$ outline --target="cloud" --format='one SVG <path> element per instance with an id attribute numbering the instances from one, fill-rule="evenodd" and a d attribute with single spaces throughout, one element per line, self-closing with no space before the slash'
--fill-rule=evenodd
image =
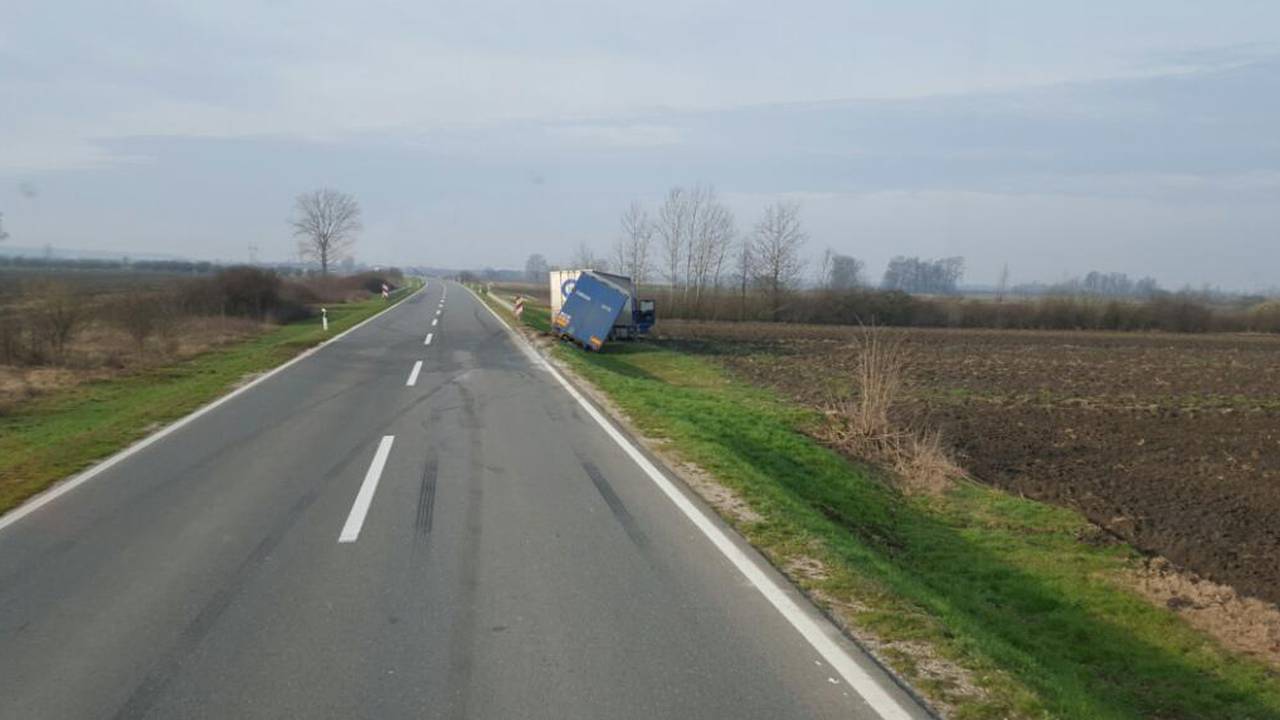
<path id="1" fill-rule="evenodd" d="M 625 149 L 671 147 L 680 144 L 684 133 L 680 128 L 668 125 L 646 124 L 582 124 L 575 123 L 549 127 L 548 132 L 554 137 L 579 149 Z"/>

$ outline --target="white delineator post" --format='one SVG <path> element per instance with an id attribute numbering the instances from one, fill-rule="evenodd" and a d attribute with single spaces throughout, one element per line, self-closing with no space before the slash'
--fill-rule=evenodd
<path id="1" fill-rule="evenodd" d="M 525 301 L 522 296 L 516 296 L 514 304 L 513 312 L 516 318 L 520 320 L 524 309 Z"/>
<path id="2" fill-rule="evenodd" d="M 321 311 L 322 315 L 322 329 L 327 332 L 329 328 L 329 325 L 327 317 L 327 309 L 322 307 Z"/>

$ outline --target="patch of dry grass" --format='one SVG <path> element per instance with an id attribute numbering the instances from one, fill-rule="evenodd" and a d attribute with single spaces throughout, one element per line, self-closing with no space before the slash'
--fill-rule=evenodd
<path id="1" fill-rule="evenodd" d="M 226 346 L 263 333 L 269 328 L 266 324 L 244 318 L 195 316 L 185 318 L 151 337 L 140 347 L 125 330 L 110 322 L 100 321 L 88 325 L 70 341 L 61 364 L 26 366 L 0 364 L 0 413 L 10 412 L 22 403 L 35 397 L 84 384 L 123 376 L 194 357 L 214 349 Z"/>
<path id="2" fill-rule="evenodd" d="M 905 427 L 894 421 L 893 411 L 908 389 L 907 370 L 909 356 L 900 336 L 887 334 L 879 328 L 865 326 L 855 342 L 847 347 L 856 355 L 853 365 L 854 393 L 831 400 L 827 414 L 831 422 L 823 430 L 826 440 L 849 454 L 882 464 L 892 469 L 901 489 L 910 493 L 938 494 L 948 488 L 954 480 L 965 476 L 964 472 L 952 459 L 944 444 L 941 432 L 935 429 Z"/>
<path id="3" fill-rule="evenodd" d="M 1146 558 L 1125 581 L 1154 603 L 1174 611 L 1194 627 L 1215 637 L 1225 646 L 1267 663 L 1280 672 L 1280 608 L 1270 603 L 1241 595 L 1231 587 L 1213 582 L 1192 572 L 1181 570 L 1164 558 Z"/>

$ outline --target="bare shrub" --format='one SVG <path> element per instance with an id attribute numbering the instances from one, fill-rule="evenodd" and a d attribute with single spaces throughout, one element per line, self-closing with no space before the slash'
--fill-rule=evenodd
<path id="1" fill-rule="evenodd" d="M 65 359 L 67 347 L 87 315 L 84 298 L 66 283 L 52 281 L 34 286 L 33 328 L 50 352 L 53 359 L 60 361 Z"/>
<path id="2" fill-rule="evenodd" d="M 160 323 L 160 312 L 157 306 L 158 300 L 154 294 L 135 291 L 126 295 L 115 303 L 112 315 L 115 324 L 131 338 L 139 355 L 145 354 L 146 342 L 157 330 Z"/>
<path id="3" fill-rule="evenodd" d="M 942 433 L 935 429 L 904 433 L 895 461 L 894 468 L 909 492 L 920 492 L 936 495 L 948 488 L 955 479 L 963 477 L 965 473 L 953 460 L 943 441 Z"/>
<path id="4" fill-rule="evenodd" d="M 1258 332 L 1280 332 L 1280 301 L 1273 300 L 1259 304 L 1249 310 L 1249 329 Z"/>
<path id="5" fill-rule="evenodd" d="M 856 366 L 858 392 L 849 416 L 856 430 L 868 437 L 881 437 L 893 434 L 889 411 L 904 390 L 903 376 L 905 363 L 905 353 L 901 338 L 886 336 L 885 332 L 873 328 L 865 328 L 857 346 L 858 358 Z"/>
<path id="6" fill-rule="evenodd" d="M 21 361 L 24 332 L 24 328 L 19 319 L 10 315 L 0 315 L 0 364 L 15 365 Z"/>
<path id="7" fill-rule="evenodd" d="M 246 317 L 262 321 L 288 322 L 308 317 L 312 314 L 309 308 L 292 298 L 286 291 L 286 284 L 276 272 L 253 267 L 237 266 L 221 270 L 214 276 L 185 284 L 174 301 L 183 313 L 192 314 Z"/>
<path id="8" fill-rule="evenodd" d="M 940 431 L 905 427 L 894 420 L 893 411 L 907 390 L 906 371 L 909 356 L 901 338 L 880 328 L 863 326 L 857 340 L 851 347 L 857 354 L 854 370 L 855 392 L 832 402 L 830 415 L 833 421 L 827 429 L 828 440 L 847 453 L 884 464 L 893 470 L 903 491 L 939 494 L 964 473 L 952 460 L 945 447 Z"/>

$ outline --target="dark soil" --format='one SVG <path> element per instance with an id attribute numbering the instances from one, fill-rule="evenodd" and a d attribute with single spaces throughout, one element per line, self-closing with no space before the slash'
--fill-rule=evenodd
<path id="1" fill-rule="evenodd" d="M 1076 508 L 1101 526 L 1135 545 L 1248 595 L 1280 604 L 1280 336 L 1208 335 L 895 329 L 908 351 L 911 390 L 899 413 L 902 421 L 941 429 L 963 466 L 977 479 L 1032 498 Z M 837 327 L 664 322 L 659 336 L 697 351 L 716 354 L 735 374 L 819 408 L 849 389 L 858 329 Z"/>

